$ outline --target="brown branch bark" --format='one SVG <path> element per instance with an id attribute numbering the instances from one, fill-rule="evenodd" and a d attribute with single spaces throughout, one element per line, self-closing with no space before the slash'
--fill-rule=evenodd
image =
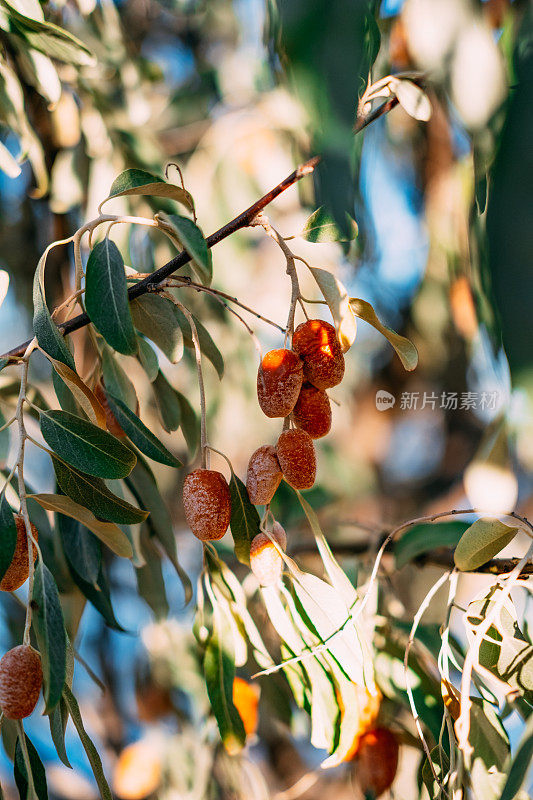
<path id="1" fill-rule="evenodd" d="M 299 167 L 243 212 L 207 238 L 207 244 L 210 248 L 239 230 L 249 226 L 260 212 L 281 194 L 304 177 L 312 173 L 319 162 L 321 157 L 316 156 Z M 162 282 L 187 263 L 191 261 L 191 257 L 186 251 L 182 251 L 176 257 L 154 272 L 128 289 L 128 296 L 130 301 L 143 295 L 153 290 L 154 286 Z M 365 116 L 358 116 L 353 132 L 358 133 L 374 121 L 390 111 L 397 103 L 396 98 L 391 98 Z M 87 314 L 83 313 L 59 325 L 60 330 L 65 336 L 89 324 L 90 320 Z M 0 355 L 0 359 L 8 358 L 15 360 L 22 356 L 31 340 L 29 340 Z"/>

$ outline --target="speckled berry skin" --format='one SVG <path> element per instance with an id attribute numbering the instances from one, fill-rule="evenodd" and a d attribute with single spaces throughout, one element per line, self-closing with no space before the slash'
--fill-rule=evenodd
<path id="1" fill-rule="evenodd" d="M 12 561 L 0 583 L 0 590 L 10 592 L 19 588 L 27 579 L 29 575 L 29 564 L 28 543 L 26 529 L 24 519 L 22 515 L 14 515 L 17 532 L 17 541 Z M 34 539 L 38 540 L 38 531 L 32 523 L 31 528 Z M 35 563 L 37 556 L 37 551 L 35 547 L 33 549 L 33 559 Z"/>
<path id="2" fill-rule="evenodd" d="M 6 652 L 0 661 L 0 706 L 5 716 L 10 719 L 17 720 L 22 719 L 30 715 L 36 706 L 42 686 L 42 671 L 40 655 L 28 645 L 20 645 Z"/>
<path id="3" fill-rule="evenodd" d="M 393 732 L 386 728 L 379 727 L 368 732 L 361 737 L 355 759 L 355 776 L 363 792 L 367 794 L 373 793 L 376 798 L 380 796 L 392 785 L 397 771 L 399 750 L 398 740 Z"/>
<path id="4" fill-rule="evenodd" d="M 281 556 L 273 543 L 265 533 L 261 532 L 255 536 L 251 543 L 250 550 L 250 566 L 253 573 L 262 586 L 271 586 L 276 584 L 280 579 L 283 567 L 283 561 Z M 278 538 L 279 535 L 272 529 L 271 534 L 272 538 L 276 540 L 280 547 L 284 550 L 283 541 L 286 547 L 286 536 Z"/>
<path id="5" fill-rule="evenodd" d="M 220 472 L 206 469 L 197 469 L 189 474 L 185 479 L 183 489 L 183 504 L 187 521 L 194 535 L 201 540 L 217 540 L 223 537 L 229 525 L 231 514 L 231 499 L 229 487 L 225 478 Z"/>
<path id="6" fill-rule="evenodd" d="M 277 457 L 275 447 L 268 445 L 260 446 L 252 455 L 248 465 L 246 485 L 251 504 L 261 505 L 269 503 L 272 499 L 283 477 Z"/>
<path id="7" fill-rule="evenodd" d="M 105 413 L 105 420 L 108 431 L 118 438 L 124 438 L 126 434 L 115 417 L 110 407 L 104 388 L 100 382 L 96 384 L 94 391 L 94 395 L 100 403 Z"/>
<path id="8" fill-rule="evenodd" d="M 290 429 L 282 433 L 278 440 L 276 449 L 279 463 L 285 480 L 295 489 L 310 489 L 314 485 L 316 474 L 316 458 L 313 441 L 309 434 L 300 429 Z"/>
<path id="9" fill-rule="evenodd" d="M 288 416 L 295 406 L 303 381 L 303 365 L 297 354 L 291 350 L 285 349 L 276 349 L 268 352 L 263 358 L 258 371 L 257 382 L 257 392 L 259 404 L 264 414 L 270 418 L 280 418 Z"/>
<path id="10" fill-rule="evenodd" d="M 332 419 L 331 405 L 328 397 L 325 391 L 318 389 L 309 382 L 305 382 L 302 387 L 299 397 L 292 414 L 293 421 L 297 427 L 305 431 L 314 439 L 322 438 L 330 431 Z"/>
<path id="11" fill-rule="evenodd" d="M 296 328 L 292 341 L 293 350 L 299 355 L 303 362 L 304 378 L 317 388 L 323 390 L 338 385 L 344 376 L 345 366 L 344 356 L 334 326 L 324 320 L 307 320 Z"/>

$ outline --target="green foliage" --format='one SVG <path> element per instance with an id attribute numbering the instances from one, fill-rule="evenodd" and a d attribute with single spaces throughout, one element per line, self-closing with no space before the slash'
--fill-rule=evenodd
<path id="1" fill-rule="evenodd" d="M 48 800 L 48 793 L 45 769 L 35 747 L 28 737 L 24 734 L 25 745 L 21 744 L 20 738 L 17 738 L 15 750 L 14 773 L 15 781 L 21 800 L 31 800 L 35 797 L 39 800 Z M 30 772 L 29 776 L 28 772 L 26 760 L 24 753 L 24 748 L 26 749 L 28 757 Z"/>
<path id="2" fill-rule="evenodd" d="M 463 571 L 475 570 L 493 557 L 511 542 L 518 532 L 518 526 L 509 526 L 497 519 L 489 518 L 481 518 L 472 524 L 463 534 L 455 550 L 454 558 L 457 568 Z"/>
<path id="3" fill-rule="evenodd" d="M 160 463 L 173 467 L 177 467 L 181 466 L 181 462 L 174 456 L 169 451 L 132 411 L 128 407 L 125 403 L 109 394 L 108 395 L 108 402 L 117 420 L 134 445 L 145 455 Z"/>
<path id="4" fill-rule="evenodd" d="M 0 494 L 0 580 L 3 578 L 8 568 L 11 563 L 17 542 L 17 531 L 12 510 L 6 499 L 5 490 Z"/>
<path id="5" fill-rule="evenodd" d="M 251 540 L 260 532 L 260 522 L 259 515 L 255 506 L 251 504 L 246 487 L 236 474 L 232 472 L 229 485 L 231 496 L 231 514 L 230 527 L 233 537 L 236 557 L 244 564 L 249 564 Z"/>
<path id="6" fill-rule="evenodd" d="M 106 237 L 103 241 L 96 244 L 89 255 L 86 268 L 86 282 L 85 301 L 87 312 L 96 328 L 114 349 L 126 355 L 131 355 L 137 353 L 137 341 L 130 311 L 127 293 L 127 286 L 123 259 L 116 245 Z"/>
<path id="7" fill-rule="evenodd" d="M 56 584 L 52 575 L 40 558 L 36 564 L 32 598 L 33 615 L 32 620 L 41 656 L 44 680 L 44 695 L 46 703 L 46 713 L 50 713 L 59 703 L 65 682 L 66 668 L 66 636 L 62 612 Z"/>

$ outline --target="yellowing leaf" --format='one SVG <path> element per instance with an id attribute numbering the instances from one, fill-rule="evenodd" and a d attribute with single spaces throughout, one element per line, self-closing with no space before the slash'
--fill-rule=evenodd
<path id="1" fill-rule="evenodd" d="M 456 567 L 462 571 L 472 571 L 483 565 L 509 544 L 519 531 L 518 526 L 509 526 L 495 518 L 481 518 L 472 524 L 463 534 L 455 551 L 454 558 Z"/>
<path id="2" fill-rule="evenodd" d="M 311 267 L 310 270 L 320 289 L 333 317 L 339 340 L 344 353 L 350 348 L 356 336 L 356 320 L 350 304 L 350 298 L 345 287 L 331 272 L 318 268 Z"/>
<path id="3" fill-rule="evenodd" d="M 126 535 L 116 524 L 99 520 L 88 510 L 65 495 L 49 494 L 28 495 L 35 500 L 46 510 L 64 514 L 75 519 L 84 525 L 117 555 L 126 558 L 131 558 L 133 554 L 131 543 Z"/>
<path id="4" fill-rule="evenodd" d="M 377 316 L 371 304 L 364 300 L 357 298 L 350 298 L 350 305 L 355 315 L 369 323 L 387 338 L 390 343 L 394 348 L 406 370 L 411 371 L 415 369 L 418 363 L 418 353 L 414 344 L 408 339 L 396 333 L 389 328 L 383 325 Z"/>
<path id="5" fill-rule="evenodd" d="M 55 370 L 65 383 L 67 383 L 74 396 L 91 421 L 99 427 L 106 430 L 105 412 L 95 395 L 81 379 L 75 371 L 62 362 L 55 359 L 47 353 L 43 353 L 51 362 Z"/>

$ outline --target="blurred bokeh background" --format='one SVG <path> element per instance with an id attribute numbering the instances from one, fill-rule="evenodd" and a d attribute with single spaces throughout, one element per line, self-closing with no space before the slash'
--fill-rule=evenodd
<path id="1" fill-rule="evenodd" d="M 468 506 L 506 508 L 532 515 L 533 249 L 532 173 L 533 93 L 531 6 L 518 0 L 384 0 L 380 2 L 304 0 L 61 0 L 45 4 L 45 15 L 78 36 L 97 57 L 91 65 L 31 59 L 0 29 L 4 55 L 20 84 L 19 106 L 13 113 L 7 73 L 0 71 L 0 138 L 9 153 L 28 152 L 29 160 L 0 174 L 0 266 L 10 274 L 10 287 L 0 315 L 0 350 L 6 350 L 31 335 L 31 278 L 46 244 L 69 235 L 92 216 L 120 170 L 136 166 L 161 175 L 168 163 L 177 163 L 196 202 L 198 221 L 206 235 L 221 226 L 315 152 L 327 155 L 316 176 L 287 191 L 266 212 L 284 236 L 297 235 L 316 206 L 326 204 L 342 223 L 346 209 L 357 220 L 358 236 L 349 245 L 294 240 L 293 249 L 312 264 L 336 272 L 352 294 L 372 303 L 383 322 L 415 341 L 420 357 L 417 370 L 407 374 L 385 339 L 362 321 L 347 360 L 346 380 L 336 390 L 332 434 L 319 446 L 319 480 L 307 497 L 320 512 L 328 538 L 348 550 L 372 552 L 383 530 L 397 522 L 436 511 Z M 106 567 L 114 613 L 125 633 L 108 628 L 103 615 L 72 588 L 72 616 L 82 615 L 77 650 L 110 689 L 104 695 L 83 669 L 76 669 L 76 688 L 88 724 L 102 748 L 110 775 L 126 745 L 142 741 L 115 787 L 121 797 L 202 798 L 211 764 L 210 750 L 197 736 L 183 690 L 206 703 L 191 649 L 192 614 L 171 565 L 162 564 L 170 620 L 164 602 L 147 603 L 138 596 L 135 572 L 129 564 L 110 559 Z M 254 393 L 258 355 L 245 328 L 211 297 L 182 290 L 224 354 L 227 369 L 222 383 L 210 365 L 205 367 L 211 438 L 243 478 L 250 453 L 263 443 L 275 441 L 277 427 L 260 413 Z M 280 251 L 260 230 L 250 228 L 214 248 L 214 285 L 283 325 L 291 290 Z M 265 735 L 246 769 L 218 763 L 231 797 L 269 796 L 295 780 L 316 758 L 305 746 L 305 724 L 295 720 L 291 743 L 265 720 Z M 427 124 L 413 119 L 399 106 L 354 137 L 352 129 L 371 54 L 379 48 L 371 79 L 399 72 L 420 71 L 434 112 Z M 56 760 L 45 719 L 34 716 L 27 729 L 47 765 L 53 798 L 95 798 L 89 766 L 74 736 L 67 735 L 67 748 L 76 776 Z M 116 226 L 113 235 L 132 268 L 148 273 L 175 255 L 167 239 L 140 226 Z M 411 566 L 388 576 L 398 618 L 410 619 L 439 570 Z M 201 551 L 184 527 L 180 499 L 181 474 L 162 469 L 156 472 L 171 510 L 182 563 L 194 577 Z M 72 292 L 73 267 L 71 250 L 58 247 L 49 257 L 46 285 L 51 306 Z M 288 530 L 290 546 L 304 558 L 310 536 L 289 492 L 279 491 L 274 512 Z M 196 405 L 194 364 L 187 356 L 165 374 Z M 24 619 L 14 600 L 2 597 L 1 646 L 6 649 Z M 45 491 L 53 490 L 49 462 L 35 450 L 29 460 L 28 479 Z M 147 417 L 156 413 L 149 386 L 129 359 L 123 359 Z M 159 207 L 147 199 L 113 200 L 113 211 L 150 215 Z M 252 317 L 249 321 L 265 349 L 282 346 L 282 336 Z M 51 398 L 46 364 L 36 361 L 33 378 Z M 330 775 L 304 797 L 342 791 Z M 305 296 L 316 296 L 316 286 L 301 265 L 301 282 Z M 466 597 L 481 590 L 485 577 L 464 579 Z M 170 752 L 163 789 L 159 789 L 161 752 Z M 377 391 L 387 391 L 395 401 L 384 408 L 375 402 Z M 516 539 L 509 554 L 523 555 L 525 543 Z M 7 785 L 8 760 L 2 755 L 0 778 Z M 184 450 L 177 433 L 166 435 L 166 442 Z M 361 34 L 370 13 L 375 27 Z M 0 388 L 14 379 L 7 370 Z M 409 787 L 394 796 L 411 798 Z"/>

